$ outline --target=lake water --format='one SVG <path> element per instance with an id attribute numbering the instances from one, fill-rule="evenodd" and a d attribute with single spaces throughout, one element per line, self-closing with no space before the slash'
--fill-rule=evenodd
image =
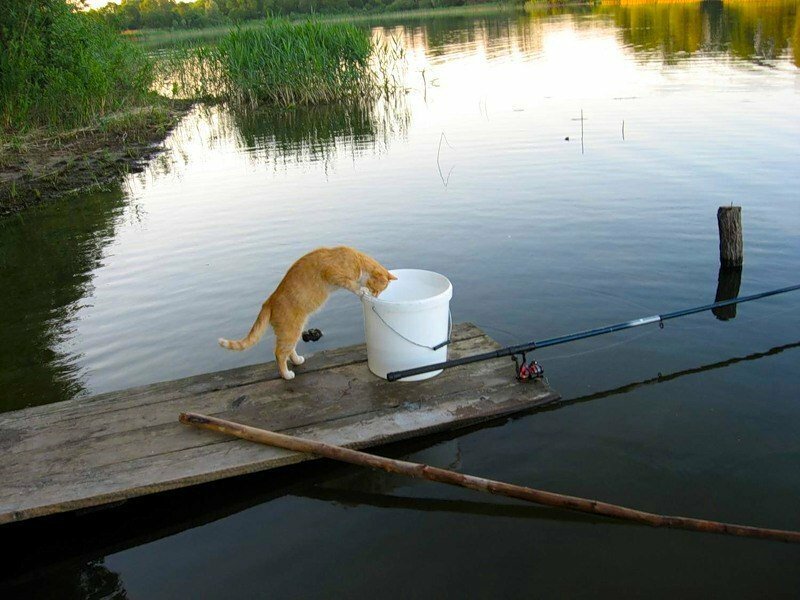
<path id="1" fill-rule="evenodd" d="M 408 94 L 353 110 L 343 107 L 237 114 L 222 108 L 197 108 L 183 120 L 145 171 L 127 177 L 112 191 L 83 195 L 0 222 L 0 411 L 270 360 L 272 336 L 247 353 L 226 353 L 215 339 L 245 334 L 262 302 L 294 259 L 316 246 L 345 243 L 362 249 L 392 268 L 426 268 L 446 274 L 454 284 L 453 320 L 475 322 L 503 344 L 538 339 L 714 301 L 718 281 L 717 206 L 742 205 L 745 248 L 741 295 L 800 282 L 800 23 L 796 3 L 737 2 L 582 7 L 557 11 L 401 20 L 374 27 L 375 35 L 396 37 L 406 49 Z M 19 552 L 4 564 L 4 596 L 98 598 L 241 597 L 513 597 L 589 595 L 795 597 L 800 586 L 800 547 L 642 527 L 514 503 L 461 490 L 329 464 L 311 464 L 136 502 L 77 520 L 53 519 L 4 530 Z M 573 403 L 468 431 L 394 446 L 384 453 L 474 474 L 653 511 L 800 530 L 800 296 L 795 293 L 740 306 L 734 319 L 721 321 L 708 313 L 538 352 L 552 386 Z M 356 298 L 339 292 L 311 322 L 326 333 L 314 351 L 363 341 L 362 313 Z"/>

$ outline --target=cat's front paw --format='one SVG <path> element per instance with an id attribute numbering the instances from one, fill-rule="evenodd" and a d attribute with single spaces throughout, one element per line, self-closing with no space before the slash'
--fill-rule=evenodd
<path id="1" fill-rule="evenodd" d="M 287 380 L 291 380 L 295 378 L 295 374 L 293 371 L 289 370 L 284 373 L 281 374 L 284 379 Z"/>
<path id="2" fill-rule="evenodd" d="M 295 356 L 290 358 L 290 359 L 294 365 L 300 365 L 304 363 L 305 362 L 305 358 L 303 356 L 299 355 L 295 355 Z"/>

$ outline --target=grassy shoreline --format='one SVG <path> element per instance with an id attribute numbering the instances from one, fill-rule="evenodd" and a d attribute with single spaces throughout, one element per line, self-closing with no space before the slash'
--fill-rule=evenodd
<path id="1" fill-rule="evenodd" d="M 152 92 L 135 96 L 109 109 L 88 108 L 85 116 L 73 125 L 54 125 L 49 115 L 39 123 L 32 119 L 21 128 L 0 130 L 0 217 L 17 212 L 27 207 L 92 188 L 102 187 L 122 174 L 141 170 L 143 163 L 157 152 L 167 135 L 191 105 L 190 101 L 172 100 Z M 333 68 L 324 64 L 309 74 L 299 92 L 295 92 L 291 81 L 278 81 L 270 74 L 276 71 L 297 72 L 296 56 L 284 60 L 259 63 L 258 43 L 249 43 L 243 61 L 226 66 L 228 75 L 241 77 L 260 69 L 262 82 L 246 80 L 237 83 L 238 95 L 269 100 L 275 93 L 263 87 L 263 82 L 270 82 L 268 88 L 277 87 L 276 81 L 290 91 L 283 94 L 290 105 L 315 96 L 304 91 L 324 89 L 321 83 L 332 86 L 324 98 L 334 98 L 339 85 L 334 77 L 322 78 L 315 71 L 331 74 Z M 521 13 L 532 8 L 506 2 L 386 12 L 377 11 L 314 15 L 314 20 L 327 25 L 347 23 L 390 23 L 394 21 L 458 16 L 473 17 L 502 13 Z M 144 49 L 199 42 L 220 38 L 229 34 L 236 25 L 226 24 L 210 28 L 189 30 L 143 30 L 135 35 L 116 35 L 120 44 L 128 45 L 131 40 Z M 242 23 L 237 29 L 245 34 L 243 39 L 250 40 L 267 21 L 262 19 Z M 296 24 L 307 21 L 311 15 L 303 15 L 284 22 Z M 544 3 L 533 6 L 545 10 L 556 4 Z M 91 90 L 87 88 L 87 105 L 96 98 L 90 98 Z M 355 75 L 344 73 L 345 79 L 355 81 Z M 344 40 L 343 44 L 349 48 L 355 42 Z M 46 0 L 55 6 L 62 0 Z M 111 48 L 113 40 L 105 40 L 106 45 Z M 76 65 L 77 72 L 87 67 Z M 33 62 L 31 72 L 37 72 Z M 202 100 L 200 95 L 191 97 Z"/>
<path id="2" fill-rule="evenodd" d="M 57 131 L 41 128 L 28 131 L 22 134 L 6 136 L 0 140 L 0 219 L 45 202 L 72 196 L 91 189 L 103 189 L 123 175 L 143 170 L 145 163 L 161 149 L 165 138 L 192 105 L 188 102 L 173 101 L 157 98 L 150 104 L 110 114 L 91 125 L 79 128 Z"/>
<path id="3" fill-rule="evenodd" d="M 111 176 L 136 167 L 136 162 L 152 152 L 153 145 L 175 121 L 180 110 L 176 104 L 160 98 L 150 90 L 154 80 L 154 63 L 147 53 L 103 23 L 81 11 L 65 0 L 5 0 L 0 16 L 0 216 L 69 192 L 101 185 Z"/>
<path id="4" fill-rule="evenodd" d="M 378 50 L 364 30 L 344 23 L 292 22 L 279 19 L 260 21 L 255 29 L 228 31 L 215 46 L 194 48 L 176 55 L 149 56 L 128 40 L 96 23 L 87 23 L 88 16 L 68 10 L 57 0 L 39 10 L 19 2 L 11 24 L 37 22 L 32 31 L 9 28 L 5 22 L 0 32 L 14 31 L 15 37 L 1 38 L 0 76 L 14 78 L 14 85 L 4 84 L 0 92 L 0 217 L 57 197 L 103 186 L 112 178 L 142 168 L 142 162 L 152 155 L 193 101 L 227 101 L 240 104 L 290 106 L 369 97 L 381 83 L 368 64 Z M 157 72 L 172 78 L 172 89 L 182 89 L 185 100 L 175 100 L 152 91 Z M 54 57 L 52 47 L 63 41 L 67 42 Z M 145 73 L 132 84 L 128 74 Z M 72 31 L 85 32 L 91 39 L 76 37 Z"/>

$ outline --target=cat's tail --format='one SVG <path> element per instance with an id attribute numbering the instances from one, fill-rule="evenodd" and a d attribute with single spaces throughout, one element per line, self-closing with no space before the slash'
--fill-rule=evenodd
<path id="1" fill-rule="evenodd" d="M 240 351 L 247 349 L 257 343 L 269 325 L 271 313 L 271 307 L 268 299 L 262 306 L 261 310 L 258 315 L 247 336 L 239 340 L 229 340 L 222 338 L 219 339 L 220 346 L 229 350 Z"/>

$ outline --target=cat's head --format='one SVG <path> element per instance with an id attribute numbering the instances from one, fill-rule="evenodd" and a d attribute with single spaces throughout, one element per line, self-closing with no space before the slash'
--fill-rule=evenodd
<path id="1" fill-rule="evenodd" d="M 365 285 L 372 295 L 372 296 L 377 297 L 386 289 L 391 281 L 397 279 L 397 277 L 393 275 L 387 270 L 382 267 L 371 271 Z"/>

